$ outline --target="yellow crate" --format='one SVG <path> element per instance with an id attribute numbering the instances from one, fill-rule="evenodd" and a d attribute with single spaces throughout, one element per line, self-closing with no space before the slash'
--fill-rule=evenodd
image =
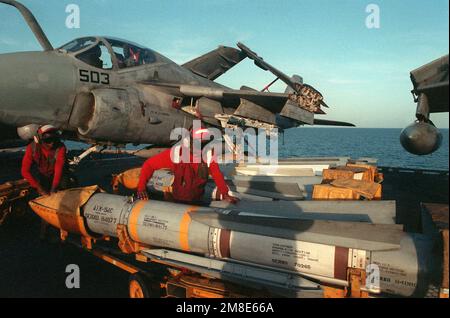
<path id="1" fill-rule="evenodd" d="M 343 188 L 337 187 L 327 184 L 317 184 L 319 185 L 314 185 L 313 190 L 313 200 L 359 200 L 361 196 L 353 191 L 354 190 Z"/>
<path id="2" fill-rule="evenodd" d="M 376 179 L 378 175 L 378 169 L 376 166 L 361 164 L 353 164 L 349 163 L 348 162 L 347 167 L 362 168 L 368 169 L 370 171 L 367 178 L 362 180 L 368 181 L 375 182 Z"/>

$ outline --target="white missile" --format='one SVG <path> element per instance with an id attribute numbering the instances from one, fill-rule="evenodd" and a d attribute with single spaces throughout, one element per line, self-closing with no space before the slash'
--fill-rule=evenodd
<path id="1" fill-rule="evenodd" d="M 325 282 L 346 282 L 348 270 L 354 268 L 365 270 L 370 265 L 379 269 L 379 291 L 402 296 L 416 295 L 420 290 L 426 290 L 433 272 L 431 252 L 433 241 L 425 236 L 405 233 L 395 225 L 377 225 L 364 223 L 290 219 L 271 217 L 245 216 L 246 212 L 206 207 L 202 207 L 151 200 L 131 202 L 127 197 L 102 193 L 96 193 L 81 203 L 78 212 L 74 212 L 77 227 L 70 223 L 67 210 L 46 208 L 46 203 L 51 197 L 37 199 L 29 203 L 34 211 L 50 223 L 68 232 L 77 232 L 82 235 L 118 237 L 118 225 L 125 226 L 131 239 L 146 246 L 159 247 L 200 255 L 205 257 L 249 264 L 300 274 Z M 58 199 L 53 198 L 53 206 L 58 206 L 67 195 L 57 193 Z M 64 218 L 64 222 L 55 222 Z M 81 226 L 80 219 L 84 222 Z"/>

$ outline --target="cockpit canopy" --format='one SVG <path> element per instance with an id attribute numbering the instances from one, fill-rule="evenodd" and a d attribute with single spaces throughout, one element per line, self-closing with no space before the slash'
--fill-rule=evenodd
<path id="1" fill-rule="evenodd" d="M 131 42 L 113 38 L 95 37 L 86 37 L 82 38 L 76 39 L 60 47 L 59 50 L 62 50 L 74 55 L 78 59 L 94 67 L 107 70 L 114 69 L 122 69 L 135 67 L 155 63 L 159 57 L 155 52 Z"/>

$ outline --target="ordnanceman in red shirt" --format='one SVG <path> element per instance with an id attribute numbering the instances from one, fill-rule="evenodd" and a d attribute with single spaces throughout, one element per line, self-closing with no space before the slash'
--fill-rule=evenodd
<path id="1" fill-rule="evenodd" d="M 47 195 L 59 190 L 62 182 L 66 157 L 66 146 L 60 141 L 58 129 L 51 125 L 44 125 L 39 128 L 33 141 L 27 146 L 24 157 L 22 161 L 22 166 L 21 171 L 22 175 L 40 195 Z"/>
<path id="2" fill-rule="evenodd" d="M 225 181 L 218 164 L 215 155 L 212 155 L 210 162 L 205 162 L 205 158 L 201 158 L 200 162 L 195 162 L 192 145 L 188 147 L 181 147 L 181 152 L 189 150 L 190 163 L 176 162 L 172 159 L 173 151 L 178 151 L 178 149 L 170 148 L 148 159 L 142 167 L 137 192 L 137 197 L 142 200 L 148 200 L 148 195 L 146 189 L 147 183 L 153 175 L 154 171 L 161 169 L 170 169 L 174 174 L 173 194 L 174 201 L 185 203 L 191 203 L 201 201 L 205 186 L 209 175 L 211 175 L 221 195 L 222 199 L 235 204 L 240 200 L 230 195 L 228 186 Z M 206 143 L 204 141 L 209 139 L 210 134 L 207 129 L 203 128 L 191 132 L 193 141 L 196 137 L 201 140 L 202 148 Z"/>

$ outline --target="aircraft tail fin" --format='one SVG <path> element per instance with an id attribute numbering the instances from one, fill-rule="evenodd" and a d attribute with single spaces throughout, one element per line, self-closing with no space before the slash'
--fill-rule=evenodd
<path id="1" fill-rule="evenodd" d="M 214 80 L 225 73 L 231 68 L 243 60 L 246 56 L 239 50 L 229 47 L 221 46 L 214 50 L 184 64 L 182 66 L 188 69 L 194 73 L 210 80 Z"/>

